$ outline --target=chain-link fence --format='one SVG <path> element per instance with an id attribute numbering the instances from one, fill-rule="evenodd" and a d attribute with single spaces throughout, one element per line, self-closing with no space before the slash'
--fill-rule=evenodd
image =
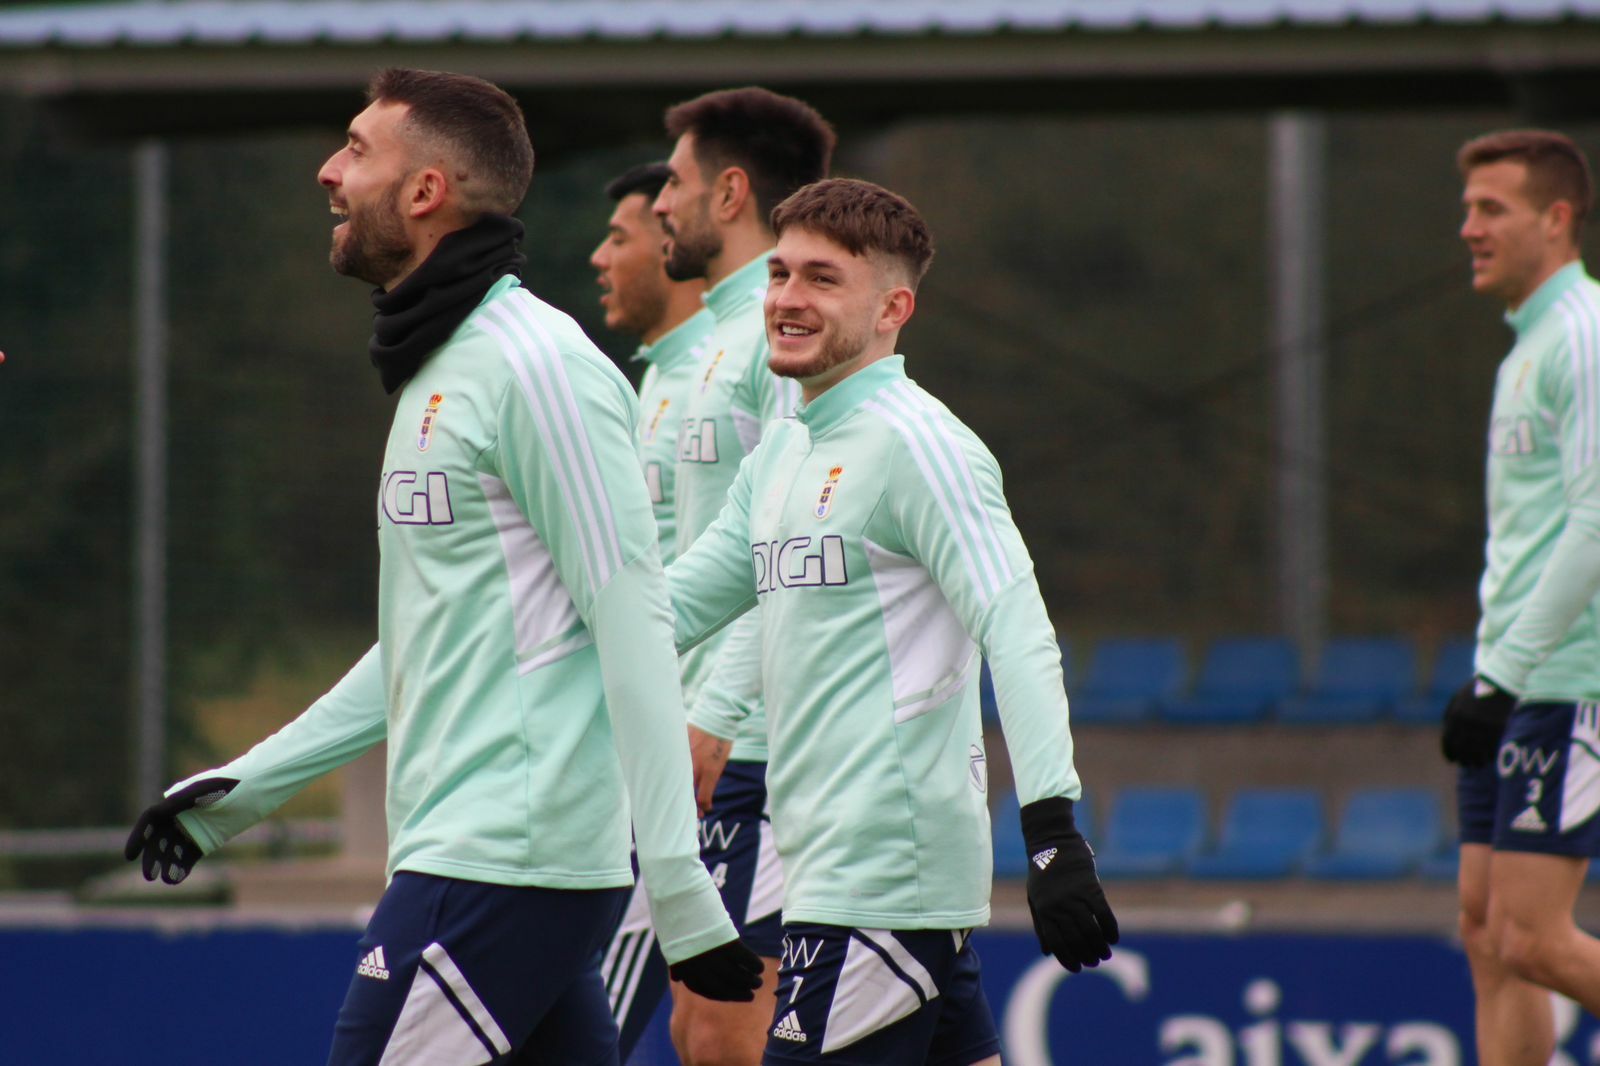
<path id="1" fill-rule="evenodd" d="M 1058 627 L 1081 640 L 1108 633 L 1176 633 L 1198 641 L 1226 632 L 1274 630 L 1272 353 L 1267 346 L 1265 118 L 968 120 L 909 124 L 842 145 L 841 168 L 900 189 L 926 212 L 940 249 L 903 342 L 910 372 L 974 426 L 996 453 Z M 342 135 L 331 129 L 171 144 L 168 634 L 171 775 L 210 764 L 294 714 L 372 634 L 376 564 L 372 503 L 390 405 L 366 359 L 367 291 L 327 269 L 328 215 L 313 176 Z M 0 724 L 11 754 L 0 782 L 0 829 L 121 824 L 131 813 L 133 588 L 132 157 L 129 145 L 61 145 L 30 106 L 0 99 L 0 153 L 12 193 L 0 203 L 0 492 Z M 1329 121 L 1327 463 L 1331 557 L 1330 632 L 1406 633 L 1427 642 L 1471 628 L 1482 547 L 1482 446 L 1494 365 L 1509 343 L 1497 309 L 1471 294 L 1459 240 L 1454 146 L 1509 116 L 1432 114 L 1419 117 L 1336 117 Z M 600 188 L 626 165 L 667 152 L 663 142 L 543 162 L 525 207 L 530 288 L 575 315 L 619 359 L 632 347 L 600 326 L 588 257 L 609 212 Z M 0 887 L 62 876 L 0 861 Z M 1600 148 L 1600 126 L 1571 131 Z M 297 681 L 261 690 L 263 672 Z"/>

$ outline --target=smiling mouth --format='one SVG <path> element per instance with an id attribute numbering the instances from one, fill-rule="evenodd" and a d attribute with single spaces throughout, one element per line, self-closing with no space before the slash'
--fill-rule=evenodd
<path id="1" fill-rule="evenodd" d="M 817 334 L 817 330 L 792 323 L 780 323 L 777 330 L 781 336 L 789 338 L 803 338 Z"/>

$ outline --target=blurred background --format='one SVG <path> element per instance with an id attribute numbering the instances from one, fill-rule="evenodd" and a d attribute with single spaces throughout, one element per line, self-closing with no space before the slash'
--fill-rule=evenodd
<path id="1" fill-rule="evenodd" d="M 330 216 L 315 177 L 379 66 L 415 65 L 483 74 L 520 96 L 540 159 L 526 205 L 527 287 L 577 318 L 632 378 L 631 341 L 604 330 L 588 258 L 611 210 L 602 186 L 633 163 L 666 156 L 661 108 L 710 88 L 757 82 L 810 100 L 841 129 L 835 173 L 884 183 L 926 214 L 939 250 L 902 343 L 910 373 L 976 430 L 996 454 L 1062 643 L 1093 827 L 1126 864 L 1106 877 L 1154 939 L 1129 954 L 1189 966 L 1162 934 L 1259 932 L 1216 1014 L 1231 1031 L 1274 1021 L 1291 979 L 1259 975 L 1300 957 L 1273 934 L 1407 933 L 1398 963 L 1377 946 L 1373 970 L 1441 967 L 1439 1025 L 1454 1034 L 1455 1059 L 1376 1036 L 1362 1062 L 1470 1062 L 1465 966 L 1452 946 L 1451 776 L 1435 753 L 1439 691 L 1467 676 L 1482 558 L 1484 437 L 1494 369 L 1512 340 L 1500 308 L 1470 292 L 1453 153 L 1462 141 L 1498 126 L 1553 125 L 1600 153 L 1600 5 L 1554 0 L 1233 0 L 724 3 L 719 0 L 571 0 L 0 6 L 0 383 L 0 736 L 0 894 L 67 913 L 79 900 L 163 901 L 123 882 L 122 829 L 165 783 L 227 759 L 298 713 L 370 645 L 375 629 L 374 491 L 391 405 L 367 360 L 368 290 L 327 267 Z M 237 861 L 333 858 L 354 817 L 337 777 L 296 798 Z M 1282 866 L 1200 868 L 1232 845 L 1239 803 L 1261 788 L 1265 810 L 1314 807 Z M 1346 824 L 1371 800 L 1380 826 L 1421 819 L 1389 866 L 1340 866 Z M 1189 1047 L 1156 1024 L 1115 1057 L 1073 1061 L 1164 1062 Z M 997 841 L 999 926 L 1016 921 L 1018 866 Z M 995 806 L 1014 803 L 998 731 L 989 746 Z M 242 875 L 209 883 L 207 899 L 238 901 Z"/>

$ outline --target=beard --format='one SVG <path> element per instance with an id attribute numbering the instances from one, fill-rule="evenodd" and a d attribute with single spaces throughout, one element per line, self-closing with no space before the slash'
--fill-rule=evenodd
<path id="1" fill-rule="evenodd" d="M 721 234 L 707 221 L 709 198 L 708 193 L 699 205 L 698 217 L 687 226 L 670 232 L 671 248 L 663 264 L 667 275 L 673 282 L 707 278 L 710 259 L 720 254 L 724 248 Z"/>
<path id="2" fill-rule="evenodd" d="M 330 251 L 330 264 L 338 274 L 353 277 L 381 288 L 401 273 L 413 253 L 396 201 L 403 179 L 393 184 L 370 208 L 350 211 L 343 240 L 335 238 Z"/>
<path id="3" fill-rule="evenodd" d="M 606 319 L 606 327 L 628 336 L 639 338 L 643 337 L 662 321 L 667 311 L 668 299 L 664 287 L 634 293 L 627 301 L 617 300 L 618 291 L 612 290 L 613 306 Z"/>
<path id="4" fill-rule="evenodd" d="M 852 333 L 830 331 L 824 335 L 817 350 L 809 356 L 799 357 L 779 354 L 775 349 L 769 359 L 769 368 L 776 376 L 801 380 L 818 377 L 864 353 L 870 338 L 870 331 L 864 328 Z"/>

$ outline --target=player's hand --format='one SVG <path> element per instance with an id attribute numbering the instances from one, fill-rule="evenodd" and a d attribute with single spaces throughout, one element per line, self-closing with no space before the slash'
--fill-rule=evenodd
<path id="1" fill-rule="evenodd" d="M 125 858 L 130 861 L 142 857 L 143 876 L 148 881 L 155 881 L 158 867 L 163 882 L 172 886 L 183 882 L 203 852 L 178 822 L 177 815 L 182 811 L 210 806 L 225 796 L 239 783 L 237 779 L 214 777 L 195 782 L 150 806 L 140 815 L 131 832 L 124 849 Z"/>
<path id="2" fill-rule="evenodd" d="M 1054 955 L 1061 965 L 1074 974 L 1111 957 L 1111 945 L 1119 941 L 1119 928 L 1098 879 L 1090 846 L 1075 826 L 1071 800 L 1060 796 L 1032 802 L 1021 809 L 1022 829 L 1028 852 L 1027 899 L 1043 954 Z"/>
<path id="3" fill-rule="evenodd" d="M 1516 703 L 1516 697 L 1485 678 L 1475 677 L 1453 695 L 1444 710 L 1441 749 L 1446 760 L 1470 769 L 1487 765 L 1497 754 L 1506 723 Z"/>
<path id="4" fill-rule="evenodd" d="M 690 724 L 688 730 L 696 802 L 700 814 L 704 816 L 710 811 L 714 792 L 731 754 L 732 742 L 714 736 Z"/>
<path id="5" fill-rule="evenodd" d="M 761 959 L 740 940 L 736 939 L 668 967 L 671 980 L 682 982 L 691 992 L 711 1000 L 751 1002 L 762 982 L 764 968 Z"/>

